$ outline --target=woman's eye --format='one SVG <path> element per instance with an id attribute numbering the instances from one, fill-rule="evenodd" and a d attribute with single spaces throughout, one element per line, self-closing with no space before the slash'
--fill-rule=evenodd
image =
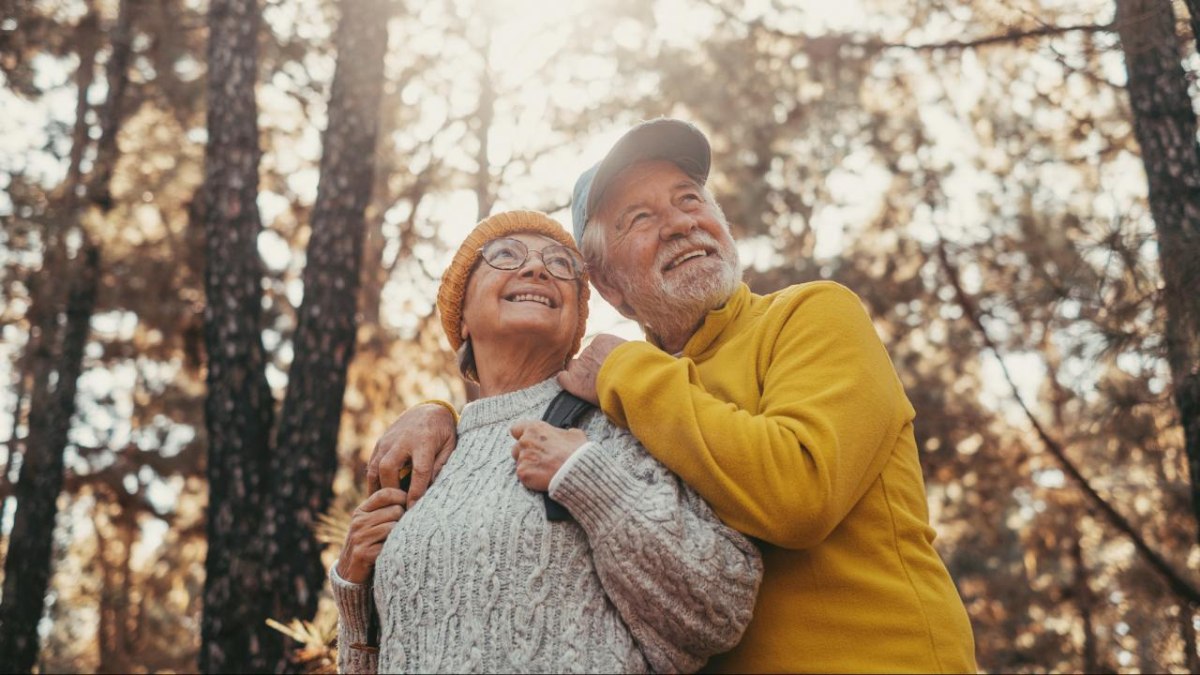
<path id="1" fill-rule="evenodd" d="M 494 251 L 492 258 L 494 262 L 506 263 L 516 261 L 519 257 L 515 249 L 507 248 L 501 248 Z"/>

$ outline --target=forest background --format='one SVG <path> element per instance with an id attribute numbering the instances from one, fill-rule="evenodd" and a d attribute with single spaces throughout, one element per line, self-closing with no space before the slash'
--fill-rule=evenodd
<path id="1" fill-rule="evenodd" d="M 430 397 L 467 400 L 432 307 L 438 275 L 466 230 L 494 210 L 536 207 L 567 223 L 570 183 L 632 123 L 664 114 L 692 120 L 711 136 L 715 160 L 711 186 L 729 216 L 754 290 L 823 278 L 843 282 L 864 298 L 913 402 L 933 526 L 975 628 L 980 667 L 991 672 L 1200 672 L 1196 635 L 1200 613 L 1196 471 L 1200 461 L 1200 166 L 1196 138 L 1198 0 L 842 0 L 833 4 L 787 0 L 431 0 L 2 0 L 0 7 L 0 545 L 5 575 L 0 607 L 0 670 L 115 672 L 329 668 L 330 608 L 321 585 L 345 512 L 356 504 L 373 442 L 402 409 Z M 637 337 L 637 329 L 597 300 L 588 330 Z"/>

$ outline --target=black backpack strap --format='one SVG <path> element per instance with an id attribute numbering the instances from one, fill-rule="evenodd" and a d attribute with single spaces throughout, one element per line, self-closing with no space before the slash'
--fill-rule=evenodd
<path id="1" fill-rule="evenodd" d="M 576 427 L 583 416 L 596 408 L 593 404 L 564 390 L 559 393 L 551 402 L 542 419 L 552 425 L 563 429 Z"/>
<path id="2" fill-rule="evenodd" d="M 559 393 L 551 402 L 543 416 L 543 420 L 555 427 L 564 429 L 577 427 L 584 415 L 596 408 L 593 404 L 564 390 Z M 543 493 L 547 519 L 551 521 L 571 521 L 572 517 L 569 511 L 562 505 L 550 498 L 547 493 Z"/>

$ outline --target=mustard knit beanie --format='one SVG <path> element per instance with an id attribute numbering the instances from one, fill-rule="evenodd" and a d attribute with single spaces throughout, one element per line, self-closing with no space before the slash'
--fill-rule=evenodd
<path id="1" fill-rule="evenodd" d="M 534 211 L 508 211 L 495 214 L 479 222 L 462 243 L 442 277 L 437 298 L 443 328 L 454 351 L 458 351 L 462 345 L 461 330 L 463 303 L 470 274 L 481 255 L 480 249 L 489 242 L 498 238 L 520 233 L 534 234 L 544 236 L 578 253 L 575 243 L 563 226 L 543 213 Z M 572 356 L 579 351 L 586 326 L 590 291 L 586 272 L 582 272 L 577 282 L 579 314 L 574 343 L 570 352 Z"/>

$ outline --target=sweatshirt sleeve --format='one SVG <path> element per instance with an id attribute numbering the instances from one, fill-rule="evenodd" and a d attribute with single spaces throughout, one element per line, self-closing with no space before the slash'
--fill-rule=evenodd
<path id="1" fill-rule="evenodd" d="M 371 586 L 366 584 L 356 584 L 344 580 L 336 573 L 336 561 L 329 574 L 333 598 L 338 610 L 338 673 L 378 673 L 378 646 L 367 647 L 369 621 L 374 608 Z"/>
<path id="2" fill-rule="evenodd" d="M 569 509 L 588 535 L 593 561 L 607 596 L 618 610 L 654 672 L 694 672 L 711 656 L 731 649 L 739 641 L 751 617 L 763 568 L 757 548 L 746 538 L 720 522 L 704 501 L 643 449 L 629 433 L 604 423 L 611 435 L 580 449 L 551 491 L 551 496 Z"/>
<path id="3" fill-rule="evenodd" d="M 599 372 L 597 387 L 602 410 L 617 424 L 630 429 L 652 454 L 699 493 L 725 522 L 745 534 L 784 548 L 805 549 L 822 542 L 845 517 L 885 467 L 896 438 L 912 411 L 886 352 L 856 294 L 835 283 L 813 283 L 776 298 L 776 305 L 761 320 L 762 338 L 744 353 L 719 353 L 712 357 L 717 380 L 744 381 L 750 368 L 757 374 L 758 407 L 750 410 L 708 392 L 691 358 L 676 358 L 645 342 L 629 342 L 613 351 Z M 728 350 L 754 342 L 738 339 L 722 348 Z"/>

